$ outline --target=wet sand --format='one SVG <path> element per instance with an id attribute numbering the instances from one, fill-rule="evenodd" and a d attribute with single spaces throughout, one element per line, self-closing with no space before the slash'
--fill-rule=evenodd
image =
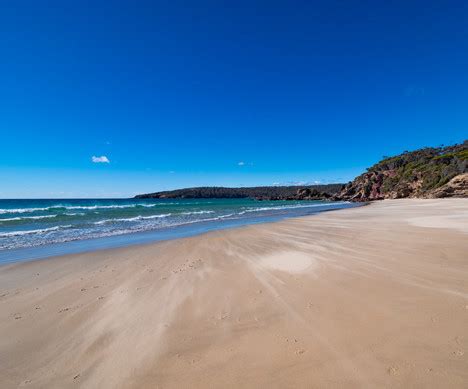
<path id="1" fill-rule="evenodd" d="M 60 388 L 65 387 L 107 388 L 262 387 L 318 387 L 404 387 L 461 388 L 468 387 L 468 199 L 445 199 L 441 200 L 399 200 L 374 203 L 368 206 L 278 222 L 209 233 L 191 238 L 1 266 L 0 271 L 0 387 Z"/>

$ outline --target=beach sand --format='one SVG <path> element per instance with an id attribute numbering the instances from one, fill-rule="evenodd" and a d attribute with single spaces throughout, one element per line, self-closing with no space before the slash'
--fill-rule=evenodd
<path id="1" fill-rule="evenodd" d="M 280 388 L 389 387 L 468 388 L 468 199 L 439 200 L 399 200 L 374 203 L 368 206 L 271 223 L 209 233 L 194 237 L 145 245 L 66 256 L 0 267 L 0 387 L 62 388 L 67 387 L 106 388 L 217 388 L 259 387 Z"/>

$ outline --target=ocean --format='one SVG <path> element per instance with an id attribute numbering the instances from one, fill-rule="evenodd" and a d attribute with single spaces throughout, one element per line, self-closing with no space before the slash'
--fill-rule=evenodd
<path id="1" fill-rule="evenodd" d="M 303 216 L 325 211 L 356 206 L 356 204 L 345 202 L 305 201 L 259 201 L 251 199 L 81 199 L 55 200 L 51 199 L 29 200 L 0 200 L 0 263 L 40 258 L 54 255 L 85 251 L 93 249 L 117 247 L 133 244 L 187 236 L 213 230 L 263 222 L 274 221 L 289 217 Z"/>

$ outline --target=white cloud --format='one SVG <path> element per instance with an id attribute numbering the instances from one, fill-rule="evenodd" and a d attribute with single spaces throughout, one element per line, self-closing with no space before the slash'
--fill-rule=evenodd
<path id="1" fill-rule="evenodd" d="M 239 166 L 254 166 L 254 163 L 253 162 L 249 162 L 241 161 L 236 164 Z"/>
<path id="2" fill-rule="evenodd" d="M 110 160 L 105 156 L 96 157 L 98 156 L 92 156 L 92 158 L 91 158 L 93 163 L 110 163 Z"/>
<path id="3" fill-rule="evenodd" d="M 279 182 L 275 182 L 271 185 L 276 186 L 302 186 L 319 185 L 324 184 L 324 182 L 319 180 L 310 181 L 304 180 L 300 180 L 302 181 L 291 181 Z"/>

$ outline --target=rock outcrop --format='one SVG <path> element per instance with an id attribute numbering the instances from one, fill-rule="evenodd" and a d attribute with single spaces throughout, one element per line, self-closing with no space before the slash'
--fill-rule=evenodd
<path id="1" fill-rule="evenodd" d="M 452 146 L 435 148 L 426 148 L 410 152 L 406 152 L 398 156 L 387 158 L 368 169 L 368 171 L 346 185 L 338 195 L 334 196 L 334 200 L 366 201 L 415 197 L 423 198 L 444 197 L 467 197 L 468 187 L 467 183 L 468 163 L 468 140 L 461 144 Z"/>
<path id="2" fill-rule="evenodd" d="M 299 189 L 296 194 L 292 199 L 297 200 L 328 200 L 330 199 L 334 196 L 326 192 L 320 191 L 314 188 L 305 188 L 303 189 Z"/>
<path id="3" fill-rule="evenodd" d="M 439 188 L 435 190 L 429 195 L 434 198 L 457 197 L 463 197 L 468 198 L 468 173 L 464 173 L 457 176 L 452 179 L 446 184 Z"/>

